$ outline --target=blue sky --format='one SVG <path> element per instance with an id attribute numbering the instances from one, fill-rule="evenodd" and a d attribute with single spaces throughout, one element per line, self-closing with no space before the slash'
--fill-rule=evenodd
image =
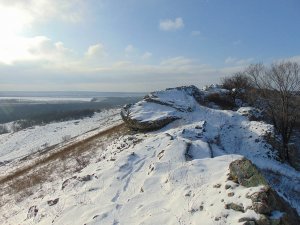
<path id="1" fill-rule="evenodd" d="M 0 45 L 0 90 L 21 90 L 46 91 L 69 90 L 117 91 L 151 91 L 176 86 L 194 84 L 200 87 L 207 84 L 218 82 L 220 78 L 241 70 L 251 63 L 259 62 L 270 63 L 275 61 L 289 59 L 300 63 L 300 0 L 200 0 L 89 0 L 12 0 L 8 1 L 0 0 L 0 26 L 3 36 Z"/>

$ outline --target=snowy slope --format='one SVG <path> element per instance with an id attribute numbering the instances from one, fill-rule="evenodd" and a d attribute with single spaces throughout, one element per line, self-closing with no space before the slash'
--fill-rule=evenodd
<path id="1" fill-rule="evenodd" d="M 263 187 L 247 188 L 228 180 L 229 163 L 244 156 L 250 159 L 270 177 L 267 177 L 275 189 L 293 206 L 300 212 L 300 200 L 296 193 L 300 188 L 300 174 L 289 166 L 276 161 L 276 154 L 262 137 L 273 130 L 271 125 L 251 120 L 237 112 L 211 109 L 201 106 L 191 98 L 186 106 L 182 100 L 176 105 L 193 107 L 193 112 L 176 111 L 181 119 L 175 121 L 155 132 L 145 133 L 127 134 L 118 138 L 103 150 L 99 149 L 98 153 L 101 160 L 95 160 L 83 170 L 64 180 L 56 180 L 34 188 L 33 194 L 23 201 L 18 203 L 12 202 L 1 209 L 2 215 L 0 219 L 0 224 L 49 224 L 66 225 L 85 224 L 89 225 L 96 224 L 197 224 L 205 225 L 240 224 L 239 219 L 246 217 L 257 219 L 258 215 L 252 210 L 246 208 L 251 206 L 251 200 L 246 197 Z M 143 119 L 156 117 L 155 105 L 152 101 L 151 105 L 153 113 L 143 114 Z M 226 208 L 226 204 L 234 203 L 242 207 L 242 212 Z M 162 93 L 159 97 L 169 103 L 172 98 L 172 94 L 165 96 Z M 276 186 L 272 181 L 274 174 L 280 174 L 276 181 Z M 136 104 L 136 115 L 140 113 L 138 109 L 141 105 Z M 162 110 L 161 104 L 157 109 Z M 58 199 L 54 205 L 54 199 Z"/>
<path id="2" fill-rule="evenodd" d="M 28 128 L 17 132 L 9 133 L 0 135 L 0 162 L 9 161 L 20 158 L 38 151 L 49 146 L 57 144 L 62 142 L 65 140 L 70 139 L 83 134 L 94 129 L 101 128 L 113 124 L 121 119 L 119 115 L 120 109 L 112 109 L 110 110 L 105 110 L 99 113 L 95 113 L 95 115 L 90 118 L 85 118 L 81 120 L 73 120 L 62 122 L 53 123 L 47 124 L 43 126 L 36 126 L 32 128 Z"/>

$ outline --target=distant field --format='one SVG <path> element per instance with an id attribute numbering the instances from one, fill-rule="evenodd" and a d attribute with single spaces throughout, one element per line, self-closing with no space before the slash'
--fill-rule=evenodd
<path id="1" fill-rule="evenodd" d="M 82 101 L 81 98 L 74 100 L 70 101 L 65 99 L 59 102 L 56 97 L 48 97 L 52 100 L 47 100 L 39 101 L 42 99 L 39 97 L 33 97 L 29 100 L 28 97 L 22 97 L 22 100 L 15 98 L 10 98 L 6 97 L 1 99 L 0 100 L 0 124 L 9 122 L 17 120 L 27 120 L 34 121 L 40 123 L 44 122 L 45 123 L 54 121 L 58 121 L 70 119 L 75 119 L 86 116 L 91 116 L 95 112 L 107 109 L 113 108 L 120 107 L 125 104 L 133 103 L 138 101 L 143 97 L 105 97 L 107 98 L 99 97 L 95 98 L 92 102 L 90 98 L 89 101 Z"/>
<path id="2" fill-rule="evenodd" d="M 76 102 L 80 102 L 82 101 L 87 102 L 91 101 L 92 98 L 90 97 L 77 97 L 79 98 L 73 97 L 0 97 L 0 103 L 7 102 L 12 102 L 16 103 L 21 102 L 19 103 L 29 102 L 33 102 L 31 103 L 38 102 Z M 104 96 L 103 99 L 105 99 Z"/>

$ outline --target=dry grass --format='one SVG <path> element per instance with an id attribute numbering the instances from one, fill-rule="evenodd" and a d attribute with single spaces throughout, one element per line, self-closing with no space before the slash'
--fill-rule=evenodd
<path id="1" fill-rule="evenodd" d="M 102 149 L 114 139 L 125 134 L 129 131 L 124 124 L 121 124 L 101 132 L 84 140 L 76 142 L 62 148 L 58 151 L 46 156 L 42 155 L 40 158 L 36 159 L 34 163 L 25 167 L 19 168 L 7 176 L 2 178 L 0 181 L 0 196 L 7 194 L 10 196 L 14 196 L 16 202 L 20 202 L 25 198 L 33 194 L 33 187 L 40 185 L 47 181 L 62 179 L 70 173 L 79 172 L 90 163 L 90 161 L 97 152 L 97 149 Z M 6 200 L 0 199 L 0 207 L 6 204 Z"/>

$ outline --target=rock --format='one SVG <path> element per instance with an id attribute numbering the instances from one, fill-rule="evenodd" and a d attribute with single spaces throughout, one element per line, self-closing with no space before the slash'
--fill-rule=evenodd
<path id="1" fill-rule="evenodd" d="M 158 119 L 152 120 L 146 120 L 144 121 L 132 118 L 130 114 L 130 109 L 131 105 L 127 105 L 122 109 L 121 114 L 121 116 L 123 120 L 130 129 L 140 131 L 148 131 L 157 130 L 174 121 L 178 119 L 180 119 L 180 117 L 176 116 L 166 116 Z"/>
<path id="2" fill-rule="evenodd" d="M 234 196 L 234 192 L 230 192 L 229 194 L 228 192 L 228 197 L 233 197 Z"/>
<path id="3" fill-rule="evenodd" d="M 238 222 L 242 222 L 251 221 L 255 221 L 255 218 L 245 217 L 243 217 L 239 219 Z"/>
<path id="4" fill-rule="evenodd" d="M 261 185 L 268 185 L 267 181 L 254 165 L 252 163 L 250 160 L 244 158 L 240 160 L 236 160 L 229 165 L 230 173 L 229 175 L 231 180 L 232 180 L 246 187 L 255 187 Z"/>
<path id="5" fill-rule="evenodd" d="M 255 221 L 257 225 L 271 225 L 271 223 L 268 217 L 264 215 L 260 215 L 260 218 L 259 219 Z"/>
<path id="6" fill-rule="evenodd" d="M 238 109 L 237 112 L 238 113 L 246 117 L 251 121 L 257 121 L 262 119 L 263 117 L 262 111 L 256 108 L 250 107 L 242 107 Z"/>
<path id="7" fill-rule="evenodd" d="M 256 225 L 255 221 L 246 221 L 246 222 L 241 225 Z"/>
<path id="8" fill-rule="evenodd" d="M 47 204 L 50 206 L 52 206 L 58 203 L 59 202 L 59 198 L 55 198 L 57 199 L 47 201 Z"/>
<path id="9" fill-rule="evenodd" d="M 226 184 L 225 187 L 226 191 L 227 190 L 232 187 L 231 186 L 230 184 Z"/>
<path id="10" fill-rule="evenodd" d="M 37 213 L 38 213 L 38 209 L 36 205 L 32 206 L 31 206 L 28 211 L 27 215 L 27 219 L 30 219 L 36 217 Z"/>
<path id="11" fill-rule="evenodd" d="M 257 225 L 255 221 L 257 220 L 254 218 L 247 217 L 243 217 L 239 219 L 238 222 L 244 222 L 243 225 Z"/>
<path id="12" fill-rule="evenodd" d="M 213 185 L 213 188 L 220 188 L 221 186 L 222 185 L 218 183 L 218 184 Z"/>
<path id="13" fill-rule="evenodd" d="M 254 211 L 260 214 L 270 214 L 272 210 L 272 205 L 275 203 L 270 201 L 272 201 L 272 200 L 268 194 L 268 190 L 263 190 L 265 191 L 255 192 L 255 193 L 251 195 L 252 206 Z"/>
<path id="14" fill-rule="evenodd" d="M 252 205 L 255 212 L 269 216 L 271 215 L 271 221 L 276 224 L 276 220 L 280 219 L 280 225 L 300 224 L 300 218 L 295 209 L 294 209 L 277 194 L 273 189 L 269 188 L 265 188 L 260 191 L 255 193 L 251 195 Z M 277 217 L 272 214 L 277 211 L 281 212 L 280 217 L 278 215 Z"/>
<path id="15" fill-rule="evenodd" d="M 66 186 L 68 186 L 72 181 L 76 180 L 77 176 L 73 176 L 73 177 L 66 179 L 62 184 L 62 188 L 60 189 L 64 190 Z"/>
<path id="16" fill-rule="evenodd" d="M 237 211 L 244 212 L 244 208 L 242 204 L 240 205 L 239 205 L 235 203 L 227 203 L 229 204 L 225 204 L 225 209 L 231 209 Z"/>
<path id="17" fill-rule="evenodd" d="M 121 112 L 121 116 L 123 120 L 127 125 L 130 129 L 141 131 L 148 131 L 155 130 L 159 129 L 172 122 L 182 117 L 182 113 L 194 111 L 196 105 L 202 102 L 203 94 L 197 87 L 193 86 L 182 86 L 184 87 L 171 88 L 161 91 L 153 92 L 145 96 L 143 100 L 135 104 L 131 104 L 124 106 Z"/>
<path id="18" fill-rule="evenodd" d="M 93 175 L 87 175 L 85 176 L 76 178 L 78 179 L 78 180 L 82 182 L 86 182 L 92 180 Z"/>
<path id="19" fill-rule="evenodd" d="M 270 187 L 263 176 L 253 164 L 249 160 L 245 159 L 237 160 L 232 162 L 229 167 L 230 171 L 229 175 L 232 180 L 244 186 L 249 187 L 253 187 L 263 185 L 265 186 L 258 191 L 254 193 L 249 196 L 252 202 L 252 206 L 251 207 L 256 213 L 260 214 L 260 219 L 254 222 L 259 225 L 272 225 L 278 224 L 278 220 L 280 220 L 280 225 L 285 225 L 300 224 L 300 219 L 297 211 L 293 208 Z M 277 211 L 281 212 L 281 217 L 276 216 L 272 215 Z M 230 208 L 232 206 L 226 206 Z"/>

